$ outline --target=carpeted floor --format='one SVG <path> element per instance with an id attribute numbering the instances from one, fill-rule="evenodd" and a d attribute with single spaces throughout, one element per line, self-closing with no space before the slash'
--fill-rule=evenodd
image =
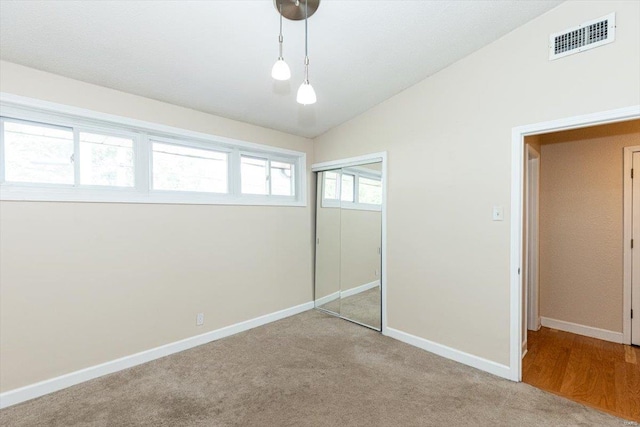
<path id="1" fill-rule="evenodd" d="M 384 336 L 374 331 L 314 310 L 121 372 L 90 381 L 56 393 L 0 411 L 0 425 L 8 426 L 368 426 L 624 426 L 624 421 L 522 383 L 514 383 L 442 358 Z"/>

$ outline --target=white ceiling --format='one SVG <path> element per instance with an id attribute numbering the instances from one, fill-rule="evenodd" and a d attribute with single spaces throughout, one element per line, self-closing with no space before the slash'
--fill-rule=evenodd
<path id="1" fill-rule="evenodd" d="M 303 77 L 304 23 L 284 20 L 284 56 L 292 70 L 292 81 L 278 85 L 270 78 L 270 69 L 277 56 L 278 15 L 271 0 L 245 1 L 4 1 L 0 2 L 0 55 L 2 59 L 123 91 L 303 136 L 314 137 L 359 114 L 558 5 L 562 1 L 340 1 L 322 0 L 319 9 L 309 21 L 310 80 L 317 92 L 318 104 L 302 107 L 295 102 L 296 91 Z"/>

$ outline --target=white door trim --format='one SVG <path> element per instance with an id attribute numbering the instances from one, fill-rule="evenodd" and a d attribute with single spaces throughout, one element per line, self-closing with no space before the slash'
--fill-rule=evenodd
<path id="1" fill-rule="evenodd" d="M 530 145 L 526 144 L 526 155 L 524 165 L 524 175 L 525 179 L 524 192 L 524 206 L 527 215 L 524 227 L 524 267 L 522 271 L 523 277 L 523 304 L 525 308 L 523 312 L 522 337 L 522 358 L 526 353 L 528 347 L 527 336 L 527 330 L 538 330 L 540 323 L 538 305 L 538 232 L 539 177 L 540 153 Z M 535 186 L 531 181 L 533 166 L 535 170 Z M 531 253 L 535 253 L 535 261 L 531 263 Z M 535 203 L 531 203 L 532 197 L 535 198 Z M 530 280 L 533 276 L 534 280 Z"/>
<path id="2" fill-rule="evenodd" d="M 522 381 L 522 314 L 523 310 L 522 297 L 522 284 L 523 277 L 520 273 L 522 266 L 523 247 L 522 247 L 524 227 L 523 221 L 524 169 L 524 136 L 591 126 L 640 118 L 640 104 L 629 107 L 601 112 L 512 128 L 511 188 L 511 218 L 510 281 L 510 362 L 511 380 L 516 381 Z"/>
<path id="3" fill-rule="evenodd" d="M 623 280 L 624 284 L 623 291 L 623 343 L 627 344 L 631 344 L 632 319 L 629 314 L 632 306 L 632 282 L 633 260 L 632 256 L 633 252 L 629 243 L 633 237 L 633 180 L 631 177 L 631 170 L 633 166 L 633 152 L 640 152 L 640 146 L 624 147 L 624 189 L 623 202 L 624 206 L 623 221 L 624 235 L 623 242 L 624 252 L 623 259 L 624 271 Z"/>
<path id="4" fill-rule="evenodd" d="M 533 223 L 533 230 L 529 229 L 529 224 L 527 224 L 527 251 L 531 250 L 531 243 L 533 240 L 533 250 L 535 253 L 535 262 L 533 266 L 536 270 L 533 282 L 534 286 L 530 287 L 531 283 L 528 282 L 528 293 L 526 296 L 527 306 L 527 330 L 538 330 L 541 325 L 541 320 L 539 310 L 539 205 L 540 183 L 540 170 L 541 154 L 533 147 L 527 144 L 527 159 L 526 168 L 534 166 L 536 179 L 533 196 L 535 199 L 534 209 L 536 210 L 532 216 L 530 206 L 528 204 L 529 216 L 529 223 Z M 530 257 L 528 255 L 525 260 L 527 264 L 525 271 L 529 278 L 531 274 L 531 267 L 529 264 Z M 527 191 L 532 191 L 530 179 Z M 531 170 L 527 169 L 528 177 L 529 178 Z M 531 198 L 531 194 L 527 194 L 528 200 Z"/>
<path id="5" fill-rule="evenodd" d="M 341 159 L 313 164 L 311 168 L 312 172 L 319 172 L 339 168 L 362 165 L 375 162 L 382 162 L 382 211 L 381 209 L 382 225 L 381 260 L 381 284 L 381 321 L 381 333 L 388 336 L 387 327 L 387 229 L 387 152 L 385 151 L 354 157 Z"/>

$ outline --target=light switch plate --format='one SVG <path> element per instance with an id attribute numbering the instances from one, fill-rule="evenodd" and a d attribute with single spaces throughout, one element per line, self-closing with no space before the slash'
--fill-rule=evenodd
<path id="1" fill-rule="evenodd" d="M 503 207 L 499 206 L 494 206 L 493 209 L 493 221 L 503 221 L 504 217 L 504 211 Z"/>

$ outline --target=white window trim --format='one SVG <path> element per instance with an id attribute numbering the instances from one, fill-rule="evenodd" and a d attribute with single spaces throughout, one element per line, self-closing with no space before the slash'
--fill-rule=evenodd
<path id="1" fill-rule="evenodd" d="M 354 175 L 354 202 L 337 199 L 326 199 L 324 196 L 324 177 L 322 183 L 322 195 L 321 202 L 323 208 L 339 208 L 353 210 L 378 211 L 382 211 L 382 205 L 362 203 L 359 202 L 359 179 L 362 177 L 373 179 L 379 179 L 382 186 L 382 173 L 362 167 L 352 167 L 343 168 L 350 175 Z M 342 170 L 336 172 L 337 171 L 328 170 L 324 172 L 334 172 L 338 173 L 339 177 L 336 183 L 337 188 L 336 189 L 338 194 L 341 194 L 342 177 Z"/>
<path id="2" fill-rule="evenodd" d="M 295 195 L 300 191 L 297 174 L 297 169 L 298 165 L 289 158 L 267 153 L 262 153 L 249 151 L 239 150 L 237 155 L 241 158 L 242 156 L 257 159 L 262 159 L 267 160 L 267 174 L 269 185 L 269 194 L 272 190 L 271 173 L 271 163 L 275 161 L 276 162 L 293 164 L 294 169 L 292 177 L 293 179 L 293 190 Z M 235 174 L 240 179 L 237 183 L 239 189 L 238 193 L 243 195 L 243 197 L 255 197 L 253 196 L 265 197 L 261 195 L 250 194 L 242 194 L 241 192 L 241 174 Z M 283 200 L 290 200 L 295 199 L 295 196 L 285 196 L 271 195 L 270 193 L 269 197 L 276 198 L 280 198 Z M 242 165 L 238 162 L 238 166 Z"/>
<path id="3" fill-rule="evenodd" d="M 108 189 L 113 189 L 117 191 L 135 189 L 138 181 L 136 174 L 138 166 L 138 159 L 141 146 L 140 141 L 140 135 L 134 132 L 130 132 L 119 129 L 103 128 L 90 125 L 78 125 L 73 127 L 74 137 L 74 162 L 76 186 L 80 188 L 101 190 Z M 81 162 L 80 155 L 80 146 L 79 133 L 93 133 L 129 139 L 132 139 L 133 143 L 132 149 L 133 153 L 134 183 L 134 187 L 123 187 L 81 184 L 80 179 L 80 166 Z M 0 163 L 0 168 L 4 166 L 1 161 Z M 0 137 L 3 138 L 3 132 Z"/>
<path id="4" fill-rule="evenodd" d="M 34 201 L 93 202 L 182 204 L 196 204 L 294 206 L 307 206 L 307 186 L 306 153 L 277 147 L 243 141 L 94 111 L 0 92 L 0 116 L 10 119 L 23 120 L 57 126 L 72 127 L 78 130 L 134 137 L 135 187 L 69 186 L 23 183 L 5 183 L 4 178 L 4 144 L 0 144 L 0 200 Z M 182 191 L 151 190 L 151 141 L 165 142 L 197 148 L 202 148 L 229 153 L 229 194 Z M 240 193 L 240 153 L 282 161 L 294 164 L 295 196 L 248 195 Z M 0 128 L 0 138 L 4 138 L 4 131 Z"/>
<path id="5" fill-rule="evenodd" d="M 150 194 L 158 194 L 171 195 L 177 193 L 187 193 L 191 195 L 198 195 L 195 197 L 205 197 L 211 195 L 222 196 L 226 197 L 233 194 L 231 184 L 233 177 L 230 166 L 232 161 L 231 155 L 232 150 L 224 148 L 216 148 L 209 146 L 204 146 L 205 144 L 197 142 L 191 144 L 187 141 L 185 141 L 152 135 L 147 137 L 149 161 L 148 160 L 149 170 L 148 186 Z M 153 181 L 153 143 L 157 143 L 180 147 L 208 150 L 215 152 L 222 153 L 227 155 L 227 186 L 226 193 L 216 193 L 208 192 L 171 190 L 155 189 Z"/>

